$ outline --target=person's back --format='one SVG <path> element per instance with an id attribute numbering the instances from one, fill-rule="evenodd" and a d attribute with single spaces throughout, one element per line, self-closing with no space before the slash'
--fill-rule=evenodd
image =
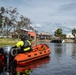
<path id="1" fill-rule="evenodd" d="M 16 47 L 20 47 L 22 49 L 18 51 L 21 53 L 22 52 L 31 51 L 32 49 L 31 50 L 31 45 L 30 41 L 27 40 L 27 36 L 25 35 L 20 35 L 21 42 L 20 40 L 15 46 Z"/>
<path id="2" fill-rule="evenodd" d="M 24 44 L 23 48 L 24 46 L 23 50 L 26 51 L 31 50 L 31 45 L 30 41 L 26 40 L 25 39 Z"/>

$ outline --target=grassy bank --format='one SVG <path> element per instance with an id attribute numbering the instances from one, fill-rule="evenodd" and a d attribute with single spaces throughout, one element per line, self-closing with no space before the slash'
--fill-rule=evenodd
<path id="1" fill-rule="evenodd" d="M 18 39 L 7 38 L 0 38 L 0 45 L 13 45 L 15 44 L 20 40 Z"/>
<path id="2" fill-rule="evenodd" d="M 0 38 L 0 46 L 5 45 L 15 45 L 20 39 L 7 38 Z M 49 42 L 49 40 L 44 41 L 46 40 L 34 40 L 32 41 L 31 42 L 32 46 L 33 45 L 37 42 Z"/>
<path id="3" fill-rule="evenodd" d="M 7 38 L 0 38 L 0 46 L 3 45 L 15 45 L 20 39 Z M 35 41 L 36 40 L 34 40 L 29 42 L 31 42 L 32 45 Z"/>

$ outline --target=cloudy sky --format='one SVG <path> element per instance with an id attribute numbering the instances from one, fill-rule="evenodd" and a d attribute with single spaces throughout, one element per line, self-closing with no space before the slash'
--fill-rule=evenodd
<path id="1" fill-rule="evenodd" d="M 64 34 L 65 33 L 71 33 L 71 30 L 74 28 L 76 28 L 76 0 L 0 0 L 0 7 L 3 6 L 8 8 L 8 7 L 12 6 L 14 8 L 15 6 L 18 10 L 18 12 L 26 17 L 30 18 L 31 21 L 34 28 L 35 28 L 39 31 L 43 31 L 48 32 L 52 34 L 53 34 L 56 29 L 58 28 L 62 28 Z"/>

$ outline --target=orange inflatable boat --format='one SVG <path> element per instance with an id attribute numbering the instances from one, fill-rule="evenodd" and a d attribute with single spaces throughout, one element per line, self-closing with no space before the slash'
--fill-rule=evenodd
<path id="1" fill-rule="evenodd" d="M 7 64 L 9 66 L 10 62 L 14 62 L 14 60 L 17 65 L 21 65 L 22 66 L 22 65 L 25 65 L 27 63 L 44 57 L 46 57 L 50 55 L 51 51 L 50 48 L 48 47 L 48 45 L 45 44 L 38 44 L 38 45 L 32 47 L 32 51 L 31 52 L 19 53 L 19 54 L 17 54 L 17 49 L 13 49 L 11 48 L 12 47 L 6 46 L 3 48 L 3 51 L 4 52 L 3 55 L 2 54 L 0 54 L 0 60 L 1 62 L 5 61 L 5 64 Z M 12 53 L 14 54 L 14 59 L 13 60 L 11 59 Z M 14 51 L 15 51 L 15 52 Z M 11 61 L 12 60 L 12 61 Z"/>
<path id="2" fill-rule="evenodd" d="M 14 59 L 15 60 L 16 60 L 18 65 L 25 65 L 27 63 L 38 59 L 49 56 L 51 52 L 50 48 L 45 44 L 39 44 L 37 45 L 32 47 L 32 51 L 31 52 L 21 53 L 16 55 Z"/>
<path id="3" fill-rule="evenodd" d="M 29 70 L 29 69 L 33 70 L 35 68 L 41 68 L 39 67 L 44 68 L 46 67 L 44 66 L 50 62 L 50 57 L 46 57 L 44 58 L 30 62 L 24 66 L 17 66 L 16 69 L 17 72 L 24 72 L 25 70 Z"/>
<path id="4" fill-rule="evenodd" d="M 45 58 L 42 58 L 28 63 L 28 64 L 25 64 L 25 66 L 19 66 L 19 65 L 14 66 L 12 65 L 10 66 L 10 69 L 7 69 L 7 66 L 4 65 L 2 62 L 0 62 L 0 75 L 6 75 L 7 73 L 9 75 L 11 74 L 11 75 L 24 75 L 24 73 L 27 73 L 28 72 L 31 73 L 33 71 L 33 69 L 36 69 L 36 68 L 45 68 L 47 64 L 50 62 L 50 57 L 45 57 Z M 27 75 L 25 74 L 25 75 Z"/>

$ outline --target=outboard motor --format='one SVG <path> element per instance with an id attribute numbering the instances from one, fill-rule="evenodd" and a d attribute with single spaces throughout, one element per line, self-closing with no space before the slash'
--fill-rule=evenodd
<path id="1" fill-rule="evenodd" d="M 15 72 L 11 72 L 5 71 L 0 74 L 1 75 L 20 75 L 18 74 L 17 74 L 16 70 Z"/>
<path id="2" fill-rule="evenodd" d="M 14 58 L 17 53 L 17 49 L 11 48 L 10 46 L 6 46 L 3 48 L 3 52 L 5 59 L 5 61 L 6 69 L 9 70 L 11 62 L 11 61 L 15 62 L 17 61 L 13 61 Z"/>
<path id="3" fill-rule="evenodd" d="M 10 73 L 6 71 L 4 72 L 2 72 L 1 75 L 10 75 Z"/>
<path id="4" fill-rule="evenodd" d="M 5 63 L 7 67 L 8 70 L 9 67 L 10 57 L 11 53 L 10 55 L 11 51 L 11 47 L 9 46 L 5 46 L 3 49 L 3 53 L 5 57 Z"/>

